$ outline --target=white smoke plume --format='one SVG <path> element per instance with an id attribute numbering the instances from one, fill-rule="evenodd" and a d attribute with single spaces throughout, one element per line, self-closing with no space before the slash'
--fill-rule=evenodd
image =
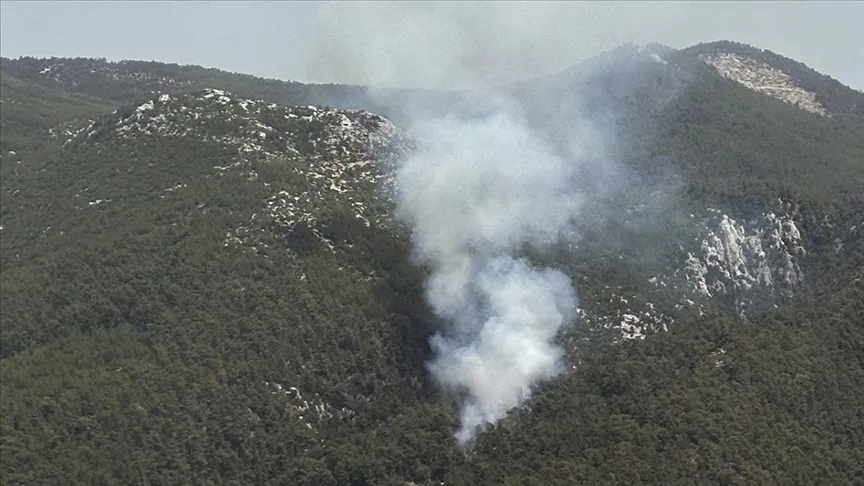
<path id="1" fill-rule="evenodd" d="M 430 120 L 418 113 L 409 129 L 420 148 L 405 159 L 397 172 L 396 206 L 399 218 L 412 229 L 416 258 L 431 269 L 425 296 L 436 314 L 450 325 L 430 341 L 436 357 L 427 367 L 442 387 L 458 392 L 462 398 L 461 426 L 456 435 L 461 445 L 469 450 L 479 430 L 497 422 L 531 395 L 533 387 L 563 371 L 563 350 L 553 343 L 559 332 L 573 321 L 578 299 L 570 278 L 559 270 L 535 267 L 519 255 L 528 247 L 540 248 L 573 235 L 573 222 L 585 200 L 585 175 L 610 175 L 590 123 L 570 118 L 565 140 L 554 147 L 534 134 L 512 99 L 487 85 L 483 93 L 483 115 L 455 115 Z M 494 72 L 478 60 L 484 57 L 500 69 L 514 46 L 507 42 L 505 52 L 485 49 L 509 38 L 477 36 L 475 20 L 484 19 L 477 6 L 392 4 L 378 4 L 371 10 L 387 19 L 377 32 L 361 22 L 354 30 L 371 34 L 364 44 L 328 39 L 321 40 L 331 67 L 351 71 L 373 85 L 399 84 L 413 74 L 435 83 L 457 74 L 477 88 Z M 505 29 L 521 25 L 519 18 L 529 7 L 502 3 L 484 13 Z M 355 18 L 333 12 L 329 31 L 370 15 L 357 10 Z M 522 26 L 517 41 L 524 41 L 529 28 Z M 419 54 L 426 51 L 439 55 L 435 61 Z M 549 18 L 549 7 L 544 6 L 539 17 Z"/>
<path id="2" fill-rule="evenodd" d="M 479 427 L 496 422 L 531 395 L 531 387 L 563 371 L 562 350 L 552 343 L 559 331 L 573 319 L 578 301 L 569 277 L 554 269 L 538 269 L 516 255 L 526 246 L 541 247 L 571 235 L 572 221 L 583 201 L 576 188 L 584 160 L 564 159 L 534 135 L 513 111 L 502 108 L 487 116 L 471 120 L 446 118 L 414 126 L 421 148 L 404 162 L 397 174 L 397 206 L 400 218 L 412 228 L 416 256 L 432 269 L 426 297 L 436 313 L 452 325 L 431 340 L 437 358 L 428 367 L 440 384 L 463 393 L 462 425 L 457 434 L 460 444 L 470 447 Z"/>
<path id="3" fill-rule="evenodd" d="M 696 12 L 702 17 L 716 15 L 717 8 L 698 8 L 703 2 L 552 2 L 535 0 L 527 2 L 510 1 L 506 2 L 472 1 L 326 2 L 319 16 L 319 42 L 309 54 L 306 70 L 307 78 L 381 86 L 444 88 L 486 86 L 527 79 L 560 71 L 583 59 L 628 42 L 665 42 L 669 32 L 692 31 L 694 40 L 674 41 L 682 47 L 699 41 L 704 34 L 692 26 Z"/>

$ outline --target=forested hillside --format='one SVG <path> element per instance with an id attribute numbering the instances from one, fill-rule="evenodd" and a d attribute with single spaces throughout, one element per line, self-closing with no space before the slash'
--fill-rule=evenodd
<path id="1" fill-rule="evenodd" d="M 424 302 L 426 268 L 417 264 L 408 229 L 392 217 L 393 168 L 417 146 L 398 115 L 421 100 L 440 111 L 478 109 L 470 93 L 405 92 L 372 101 L 361 87 L 301 85 L 200 68 L 155 63 L 57 59 L 2 59 L 0 163 L 0 480 L 4 484 L 216 484 L 400 485 L 539 484 L 864 484 L 864 140 L 858 108 L 862 95 L 784 58 L 736 44 L 720 43 L 677 51 L 659 46 L 625 46 L 554 76 L 511 88 L 520 108 L 540 136 L 559 142 L 583 119 L 592 119 L 613 142 L 603 149 L 620 164 L 612 187 L 583 210 L 578 241 L 526 256 L 567 272 L 580 296 L 578 318 L 556 339 L 565 348 L 568 371 L 539 386 L 528 401 L 478 438 L 470 455 L 458 448 L 459 403 L 432 380 L 426 367 L 433 354 L 428 340 L 442 325 Z M 699 55 L 723 52 L 773 65 L 814 97 L 825 112 L 810 111 L 732 78 Z"/>

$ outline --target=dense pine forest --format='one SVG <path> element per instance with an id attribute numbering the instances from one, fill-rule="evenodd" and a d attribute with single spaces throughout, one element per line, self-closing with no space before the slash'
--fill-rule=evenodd
<path id="1" fill-rule="evenodd" d="M 562 100 L 580 93 L 579 115 L 601 120 L 619 143 L 609 149 L 630 177 L 586 215 L 579 244 L 528 255 L 533 261 L 561 267 L 573 279 L 583 313 L 558 339 L 567 352 L 568 371 L 538 386 L 530 399 L 479 436 L 470 455 L 457 448 L 458 401 L 429 377 L 430 338 L 442 325 L 423 299 L 427 269 L 414 260 L 410 232 L 387 216 L 393 206 L 379 186 L 410 142 L 379 142 L 379 133 L 397 133 L 406 102 L 451 112 L 470 106 L 471 93 L 400 91 L 383 101 L 369 96 L 364 87 L 291 83 L 189 66 L 90 59 L 1 59 L 0 104 L 0 481 L 4 484 L 296 484 L 301 485 L 864 484 L 864 95 L 787 58 L 740 44 L 722 42 L 678 50 L 656 48 L 666 63 L 648 62 L 642 52 L 626 46 L 552 77 L 509 88 L 537 130 L 551 137 L 571 120 Z M 758 221 L 768 213 L 794 222 L 796 253 L 765 235 L 765 270 L 781 276 L 792 265 L 800 279 L 739 286 L 711 266 L 704 276 L 712 293 L 699 294 L 686 274 L 688 257 L 710 248 L 705 221 L 720 213 L 737 221 Z M 699 59 L 714 52 L 735 52 L 784 71 L 834 116 L 811 113 L 725 78 Z M 620 338 L 624 315 L 653 316 L 636 339 Z"/>

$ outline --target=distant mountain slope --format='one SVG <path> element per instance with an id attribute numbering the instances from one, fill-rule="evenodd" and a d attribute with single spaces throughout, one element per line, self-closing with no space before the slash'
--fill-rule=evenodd
<path id="1" fill-rule="evenodd" d="M 453 95 L 422 89 L 378 90 L 374 98 L 364 86 L 333 84 L 311 84 L 263 78 L 198 66 L 169 64 L 152 61 L 133 61 L 109 62 L 104 59 L 86 58 L 42 58 L 22 57 L 17 59 L 0 58 L 0 71 L 24 81 L 70 94 L 78 94 L 112 104 L 144 101 L 161 93 L 186 93 L 208 88 L 225 90 L 245 98 L 258 99 L 289 106 L 313 105 L 323 107 L 363 109 L 378 112 L 397 120 L 401 119 L 401 109 L 408 105 L 431 110 L 440 109 L 442 100 L 453 103 Z"/>
<path id="2" fill-rule="evenodd" d="M 114 62 L 93 58 L 42 58 L 22 57 L 17 59 L 0 58 L 0 71 L 28 82 L 69 93 L 77 93 L 112 103 L 140 101 L 162 92 L 178 93 L 209 88 L 223 89 L 244 97 L 288 105 L 312 105 L 373 110 L 395 119 L 401 119 L 401 110 L 407 106 L 433 112 L 464 102 L 465 93 L 415 89 L 378 89 L 373 97 L 365 86 L 333 84 L 307 84 L 263 78 L 197 66 L 130 60 Z M 853 118 L 864 124 L 864 93 L 855 90 L 798 62 L 775 53 L 729 40 L 698 44 L 679 51 L 659 44 L 619 47 L 564 71 L 560 76 L 571 78 L 578 72 L 596 72 L 624 49 L 636 49 L 640 55 L 630 58 L 672 63 L 691 71 L 695 63 L 709 65 L 722 74 L 751 87 L 770 91 L 774 96 L 799 101 L 809 109 Z M 620 68 L 621 58 L 614 61 Z"/>
<path id="3" fill-rule="evenodd" d="M 281 98 L 282 104 L 290 105 L 305 104 L 322 104 L 323 99 L 318 94 L 336 99 L 335 93 L 344 93 L 346 97 L 354 97 L 364 92 L 365 88 L 358 86 L 328 85 L 309 85 L 290 81 L 268 80 L 251 76 L 195 66 L 185 66 L 148 61 L 132 61 L 110 62 L 103 59 L 87 58 L 50 58 L 42 59 L 24 57 L 16 59 L 0 58 L 0 70 L 22 80 L 68 93 L 78 93 L 115 103 L 122 103 L 140 101 L 165 92 L 179 93 L 199 90 L 203 88 L 220 88 L 241 92 L 255 90 L 258 94 L 253 97 L 269 99 L 274 96 Z"/>

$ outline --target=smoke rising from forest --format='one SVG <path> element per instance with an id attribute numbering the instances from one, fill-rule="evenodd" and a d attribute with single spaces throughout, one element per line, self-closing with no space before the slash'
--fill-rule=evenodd
<path id="1" fill-rule="evenodd" d="M 496 39 L 489 39 L 468 20 L 477 16 L 477 5 L 412 6 L 406 3 L 377 9 L 391 8 L 406 14 L 401 17 L 389 12 L 379 34 L 412 32 L 412 42 L 398 43 L 369 41 L 361 55 L 339 43 L 321 42 L 341 69 L 359 69 L 371 85 L 399 84 L 407 74 L 423 73 L 433 84 L 455 74 L 470 80 L 484 102 L 472 115 L 454 114 L 432 117 L 416 112 L 407 128 L 420 147 L 405 159 L 397 171 L 396 205 L 399 219 L 412 229 L 415 256 L 432 271 L 426 286 L 426 300 L 447 326 L 430 340 L 435 357 L 427 366 L 438 384 L 462 397 L 461 426 L 456 435 L 461 445 L 469 450 L 479 430 L 498 421 L 530 396 L 534 387 L 564 370 L 562 349 L 553 342 L 560 331 L 574 320 L 578 299 L 569 276 L 556 269 L 535 267 L 521 255 L 529 247 L 541 249 L 560 240 L 573 237 L 575 219 L 590 193 L 586 176 L 614 177 L 615 167 L 600 151 L 599 135 L 588 120 L 573 118 L 555 144 L 535 133 L 519 107 L 505 92 L 490 85 L 487 66 L 478 55 L 500 66 L 519 49 L 482 49 L 500 40 L 507 43 L 507 29 L 517 26 L 522 5 L 503 3 L 488 11 L 504 30 Z M 436 63 L 418 63 L 430 50 L 441 57 Z M 520 29 L 519 42 L 531 40 Z"/>
<path id="2" fill-rule="evenodd" d="M 448 119 L 436 120 L 415 129 L 422 148 L 404 162 L 397 174 L 399 217 L 412 228 L 416 254 L 432 271 L 427 287 L 427 299 L 434 311 L 451 325 L 431 340 L 437 358 L 428 366 L 434 377 L 444 386 L 463 393 L 462 427 L 457 436 L 463 445 L 470 444 L 479 426 L 496 422 L 530 395 L 532 386 L 562 371 L 562 350 L 551 343 L 554 337 L 573 317 L 578 302 L 569 278 L 557 270 L 536 268 L 516 254 L 525 245 L 542 246 L 568 233 L 571 218 L 580 207 L 581 198 L 570 189 L 575 168 L 535 139 L 513 114 L 501 112 L 476 120 Z"/>

